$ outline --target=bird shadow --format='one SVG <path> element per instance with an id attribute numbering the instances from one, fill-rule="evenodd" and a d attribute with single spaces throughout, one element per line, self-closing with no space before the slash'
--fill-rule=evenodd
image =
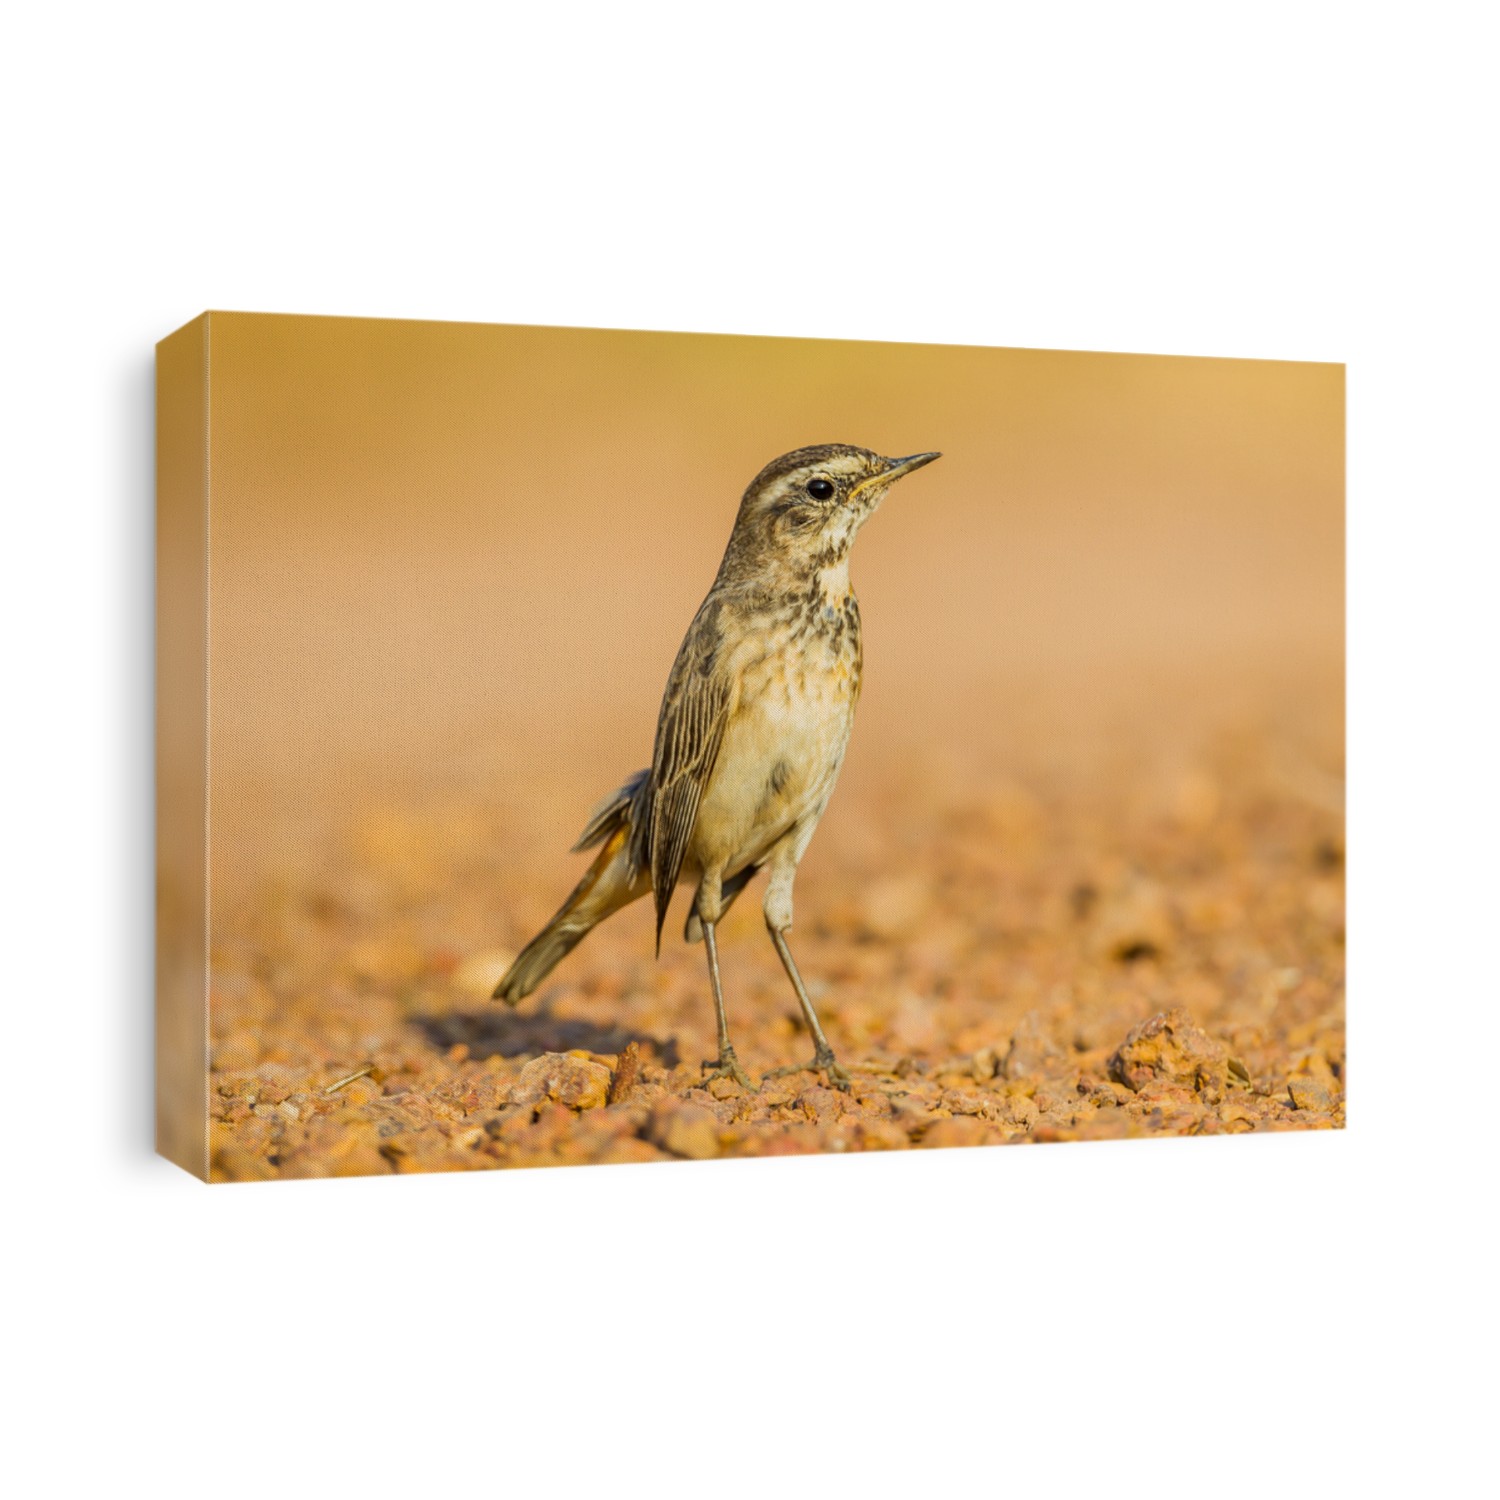
<path id="1" fill-rule="evenodd" d="M 493 1056 L 510 1057 L 577 1050 L 616 1056 L 632 1042 L 651 1051 L 664 1067 L 675 1068 L 680 1060 L 677 1041 L 617 1025 L 601 1025 L 583 1019 L 556 1016 L 546 1000 L 536 1012 L 524 1015 L 498 1008 L 428 1017 L 416 1023 L 432 1045 L 444 1050 L 460 1044 L 467 1046 L 469 1057 L 481 1061 Z"/>

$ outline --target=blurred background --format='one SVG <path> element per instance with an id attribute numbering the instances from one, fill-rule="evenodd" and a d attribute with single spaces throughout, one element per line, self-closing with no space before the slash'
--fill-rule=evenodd
<path id="1" fill-rule="evenodd" d="M 701 950 L 681 943 L 682 892 L 656 958 L 649 901 L 608 921 L 513 1012 L 488 997 L 516 951 L 554 911 L 586 864 L 567 852 L 594 803 L 649 760 L 661 691 L 683 632 L 712 580 L 744 486 L 777 453 L 821 440 L 945 456 L 896 488 L 859 538 L 851 563 L 867 634 L 864 691 L 843 779 L 800 870 L 793 944 L 833 1045 L 861 1080 L 854 1102 L 803 1081 L 746 1095 L 722 1081 L 690 1150 L 752 1153 L 1341 1125 L 1343 1118 L 1342 369 L 1310 364 L 213 314 L 210 325 L 211 1170 L 223 1178 L 655 1159 L 687 1150 L 666 1121 L 694 1091 L 716 1042 Z M 731 1035 L 752 1074 L 799 1059 L 808 1045 L 752 890 L 719 929 Z M 524 1068 L 555 1052 L 614 1080 L 633 1045 L 638 1091 L 612 1108 L 531 1110 Z M 1187 1049 L 1130 1067 L 1116 1050 L 1166 1016 Z"/>
<path id="2" fill-rule="evenodd" d="M 829 829 L 904 776 L 1135 787 L 1190 774 L 1208 744 L 1254 734 L 1291 784 L 1328 799 L 1342 770 L 1343 568 L 1343 367 L 1319 364 L 214 313 L 211 319 L 211 646 L 212 866 L 219 891 L 315 865 L 404 810 L 486 817 L 553 898 L 570 880 L 563 853 L 592 802 L 648 760 L 660 693 L 681 635 L 711 581 L 744 486 L 773 455 L 810 442 L 847 441 L 892 454 L 940 448 L 943 460 L 899 488 L 859 540 L 852 569 L 866 624 L 866 677 L 858 724 Z"/>

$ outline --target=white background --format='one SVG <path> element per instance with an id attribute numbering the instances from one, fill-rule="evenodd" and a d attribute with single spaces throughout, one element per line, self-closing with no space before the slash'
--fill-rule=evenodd
<path id="1" fill-rule="evenodd" d="M 11 11 L 3 50 L 6 808 L 3 1119 L 8 1472 L 15 1494 L 612 1493 L 1447 1494 L 1493 1470 L 1480 1445 L 1494 1414 L 1495 851 L 1495 288 L 1493 55 L 1480 5 L 1164 4 L 613 6 L 51 5 Z M 1348 360 L 1350 405 L 1352 1126 L 1335 1135 L 207 1189 L 149 1155 L 151 344 L 205 307 Z"/>

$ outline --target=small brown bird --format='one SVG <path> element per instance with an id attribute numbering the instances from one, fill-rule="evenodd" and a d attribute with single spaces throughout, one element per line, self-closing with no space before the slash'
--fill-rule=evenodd
<path id="1" fill-rule="evenodd" d="M 815 1044 L 813 1063 L 774 1070 L 821 1069 L 832 1085 L 850 1085 L 823 1032 L 784 935 L 792 927 L 795 872 L 829 799 L 844 759 L 861 684 L 862 653 L 860 613 L 849 579 L 849 552 L 856 535 L 896 480 L 941 456 L 936 451 L 889 459 L 853 445 L 829 444 L 798 449 L 769 462 L 745 491 L 719 571 L 682 644 L 664 691 L 651 768 L 637 772 L 594 810 L 574 849 L 601 848 L 586 874 L 546 927 L 524 948 L 494 991 L 494 997 L 515 1005 L 597 924 L 650 890 L 655 896 L 657 949 L 673 890 L 684 879 L 696 889 L 684 937 L 705 943 L 718 1027 L 719 1053 L 705 1080 L 726 1076 L 751 1089 L 729 1038 L 715 938 L 715 926 L 758 870 L 768 870 L 764 918 Z"/>

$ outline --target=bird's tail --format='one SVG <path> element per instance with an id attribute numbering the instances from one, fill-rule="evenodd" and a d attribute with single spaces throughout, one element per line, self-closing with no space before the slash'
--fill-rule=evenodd
<path id="1" fill-rule="evenodd" d="M 632 809 L 635 795 L 646 775 L 641 772 L 598 808 L 575 849 L 602 842 L 602 847 L 580 882 L 545 927 L 523 948 L 497 986 L 491 997 L 513 1005 L 533 991 L 594 926 L 652 888 L 648 871 L 638 867 L 631 850 Z"/>

